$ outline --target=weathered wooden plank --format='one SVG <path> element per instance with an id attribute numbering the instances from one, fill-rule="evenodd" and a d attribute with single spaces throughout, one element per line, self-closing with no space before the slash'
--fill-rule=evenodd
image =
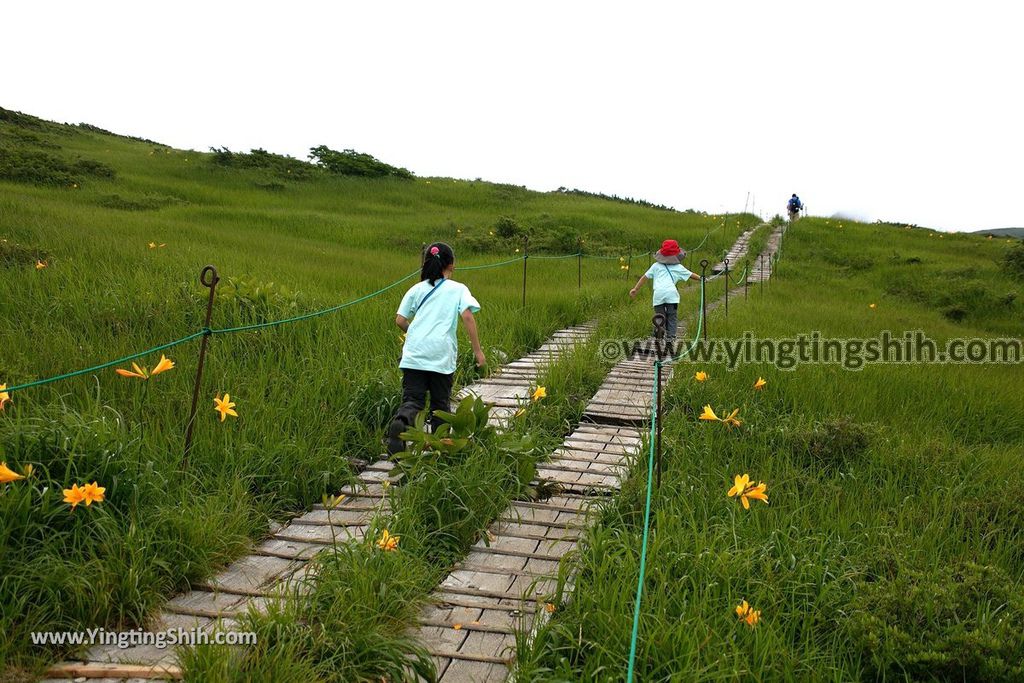
<path id="1" fill-rule="evenodd" d="M 183 678 L 182 670 L 177 665 L 163 665 L 157 666 L 113 663 L 107 664 L 67 662 L 51 666 L 44 675 L 62 679 L 84 678 L 89 679 L 112 678 L 118 679 L 131 678 L 154 680 L 179 680 Z"/>

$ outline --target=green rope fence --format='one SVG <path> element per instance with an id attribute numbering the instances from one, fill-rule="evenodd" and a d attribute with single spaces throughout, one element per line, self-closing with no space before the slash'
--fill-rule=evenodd
<path id="1" fill-rule="evenodd" d="M 121 357 L 81 369 L 8 387 L 4 391 L 12 393 L 99 371 L 183 344 L 206 335 L 224 335 L 275 327 L 322 316 L 348 308 L 376 297 L 407 281 L 419 273 L 418 269 L 375 291 L 349 301 L 330 307 L 284 319 L 227 328 L 202 329 L 181 338 Z M 494 263 L 458 267 L 460 271 L 473 271 L 501 267 L 522 261 L 529 258 L 557 260 L 573 258 L 588 258 L 612 260 L 618 260 L 624 257 L 585 254 L 581 252 L 562 255 L 524 255 Z M 694 251 L 704 244 L 710 234 L 710 230 L 705 237 Z"/>
<path id="2" fill-rule="evenodd" d="M 632 683 L 635 676 L 635 668 L 644 580 L 645 580 L 647 551 L 650 532 L 650 518 L 655 466 L 655 449 L 657 434 L 660 428 L 658 411 L 653 409 L 649 437 L 649 446 L 647 470 L 646 495 L 639 574 L 634 603 L 634 610 L 627 673 L 627 683 Z M 694 337 L 688 348 L 666 361 L 658 360 L 654 362 L 654 378 L 652 384 L 652 408 L 658 404 L 660 381 L 662 368 L 690 354 L 696 346 L 703 332 L 705 291 L 702 286 L 701 292 L 697 326 Z"/>

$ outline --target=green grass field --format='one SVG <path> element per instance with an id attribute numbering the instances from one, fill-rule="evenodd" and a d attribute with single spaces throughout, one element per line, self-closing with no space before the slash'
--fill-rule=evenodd
<path id="1" fill-rule="evenodd" d="M 665 236 L 693 246 L 708 236 L 700 254 L 713 259 L 755 218 L 666 212 L 619 202 L 454 179 L 369 179 L 308 172 L 304 180 L 289 180 L 276 170 L 220 167 L 212 156 L 6 113 L 0 120 L 0 169 L 10 178 L 33 168 L 37 181 L 0 180 L 0 253 L 5 295 L 0 300 L 0 382 L 12 386 L 83 368 L 190 334 L 202 328 L 206 291 L 197 280 L 204 264 L 215 264 L 222 278 L 211 325 L 219 328 L 276 320 L 353 300 L 418 270 L 420 244 L 441 238 L 453 244 L 458 258 L 456 278 L 468 284 L 484 307 L 477 321 L 492 366 L 538 346 L 551 331 L 620 309 L 641 320 L 647 309 L 628 304 L 626 279 L 617 257 L 635 253 L 633 276 Z M 115 375 L 113 368 L 16 393 L 0 415 L 0 458 L 17 472 L 33 465 L 31 478 L 2 486 L 0 669 L 32 670 L 65 654 L 28 645 L 30 631 L 133 626 L 164 598 L 209 575 L 265 533 L 269 521 L 306 508 L 350 480 L 350 459 L 373 460 L 379 453 L 383 426 L 398 403 L 400 338 L 393 310 L 411 280 L 375 298 L 339 312 L 281 327 L 211 338 L 189 467 L 183 467 L 182 439 L 196 366 L 198 340 L 167 350 L 177 367 L 146 382 Z M 607 257 L 582 260 L 583 288 L 578 291 L 576 258 L 529 260 L 527 307 L 521 308 L 522 262 L 491 269 L 458 271 L 460 267 L 516 259 L 522 230 L 531 233 L 531 253 L 550 257 L 582 250 Z M 106 502 L 70 513 L 60 490 L 94 481 L 106 487 Z M 212 399 L 227 391 L 237 403 L 238 418 L 219 424 Z M 96 161 L 112 169 L 114 178 L 76 171 L 76 160 Z M 471 382 L 475 371 L 464 339 L 457 384 Z M 63 183 L 51 178 L 61 165 L 74 166 Z M 556 437 L 562 419 L 537 428 Z M 139 361 L 152 369 L 160 354 Z"/>
<path id="2" fill-rule="evenodd" d="M 724 363 L 681 363 L 666 391 L 664 480 L 655 495 L 637 659 L 637 680 L 1024 680 L 1024 639 L 1021 635 L 1024 521 L 1016 491 L 1024 484 L 1020 464 L 1024 455 L 1024 369 L 1019 365 L 873 365 L 853 372 L 834 365 L 802 365 L 786 372 L 767 362 L 727 370 Z M 787 234 L 776 279 L 733 307 L 729 319 L 711 318 L 711 335 L 787 338 L 802 332 L 847 339 L 869 337 L 884 331 L 923 330 L 936 340 L 1020 335 L 1022 281 L 1009 278 L 1000 263 L 1009 246 L 1005 241 L 804 218 Z M 519 651 L 522 680 L 619 680 L 626 670 L 640 552 L 647 464 L 639 462 L 624 493 L 606 506 L 577 560 L 580 568 L 574 591 L 528 649 Z M 738 473 L 766 483 L 769 505 L 753 500 L 748 511 L 727 493 Z M 706 403 L 721 415 L 738 407 L 743 426 L 736 429 L 697 420 Z M 738 619 L 735 609 L 744 599 L 761 615 L 754 629 Z M 768 380 L 761 392 L 752 390 L 758 376 Z M 704 384 L 693 379 L 699 369 L 710 375 Z"/>
<path id="3" fill-rule="evenodd" d="M 255 169 L 217 163 L 216 156 L 0 112 L 0 334 L 0 382 L 12 386 L 97 364 L 201 330 L 206 296 L 197 274 L 209 262 L 221 273 L 212 327 L 223 328 L 277 320 L 355 300 L 417 270 L 421 243 L 443 238 L 457 250 L 456 274 L 483 303 L 477 322 L 492 367 L 534 349 L 555 329 L 598 318 L 596 341 L 561 359 L 542 378 L 549 394 L 508 438 L 529 440 L 518 460 L 500 456 L 499 438 L 423 468 L 412 483 L 393 493 L 396 513 L 379 521 L 402 535 L 402 553 L 374 553 L 362 545 L 323 555 L 313 594 L 249 619 L 261 643 L 240 658 L 211 646 L 185 655 L 184 669 L 191 680 L 396 680 L 408 666 L 431 666 L 405 632 L 429 591 L 508 500 L 520 494 L 533 462 L 559 444 L 604 376 L 597 340 L 646 334 L 650 300 L 631 302 L 626 293 L 662 239 L 671 236 L 713 262 L 756 217 L 671 212 L 605 199 L 445 178 L 363 178 L 324 173 L 294 161 Z M 639 680 L 1024 680 L 1020 488 L 1024 427 L 1021 365 L 875 365 L 856 370 L 804 364 L 786 372 L 764 362 L 729 371 L 719 363 L 680 363 L 666 391 L 666 475 L 656 495 L 637 658 Z M 269 523 L 309 507 L 351 480 L 353 460 L 373 460 L 399 395 L 397 303 L 411 280 L 367 301 L 308 321 L 210 338 L 193 453 L 185 466 L 182 439 L 196 366 L 198 339 L 167 350 L 177 367 L 145 382 L 102 371 L 18 392 L 0 413 L 0 460 L 29 478 L 0 486 L 0 676 L 29 679 L 68 652 L 30 646 L 32 631 L 132 628 L 167 597 L 208 577 L 266 533 Z M 787 236 L 776 276 L 763 292 L 734 290 L 728 320 L 717 310 L 710 320 L 710 335 L 784 337 L 811 331 L 846 338 L 921 329 L 934 338 L 1021 337 L 1022 279 L 1003 259 L 1020 245 L 1012 240 L 811 218 L 800 220 Z M 625 675 L 640 549 L 646 467 L 638 461 L 623 493 L 606 506 L 578 556 L 576 587 L 544 629 L 518 653 L 522 680 L 621 680 Z M 582 243 L 582 289 L 577 289 L 577 259 L 528 259 L 527 307 L 521 307 L 522 261 L 479 270 L 461 268 L 517 259 L 524 233 L 534 256 L 570 255 Z M 766 482 L 770 502 L 745 509 L 726 495 L 735 474 Z M 60 490 L 94 481 L 106 487 L 106 501 L 71 511 Z M 740 408 L 741 428 L 697 422 L 704 403 L 720 412 Z M 240 417 L 218 422 L 212 398 L 228 391 Z M 463 338 L 456 384 L 470 383 L 476 372 Z M 756 628 L 739 622 L 733 609 L 743 599 L 762 613 Z M 680 316 L 697 309 L 697 288 L 685 291 Z M 632 253 L 632 271 L 625 273 L 618 258 Z M 711 374 L 703 385 L 691 379 L 698 368 Z M 760 393 L 750 387 L 759 375 L 769 381 Z M 139 361 L 152 369 L 160 354 Z"/>

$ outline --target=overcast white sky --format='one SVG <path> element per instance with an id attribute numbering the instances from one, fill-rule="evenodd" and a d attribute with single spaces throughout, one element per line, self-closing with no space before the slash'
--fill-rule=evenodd
<path id="1" fill-rule="evenodd" d="M 504 2 L 100 2 L 22 2 L 5 5 L 0 53 L 0 105 L 53 120 L 92 124 L 190 149 L 227 146 L 238 151 L 258 147 L 303 158 L 313 145 L 358 149 L 423 175 L 481 178 L 550 190 L 562 185 L 709 211 L 741 211 L 749 191 L 759 212 L 781 212 L 791 192 L 799 193 L 813 214 L 844 213 L 866 219 L 892 219 L 951 230 L 1023 226 L 1024 102 L 1020 34 L 1024 12 L 1022 3 L 866 2 Z"/>

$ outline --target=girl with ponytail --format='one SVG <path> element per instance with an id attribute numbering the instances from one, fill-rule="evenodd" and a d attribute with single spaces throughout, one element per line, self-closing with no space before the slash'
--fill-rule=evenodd
<path id="1" fill-rule="evenodd" d="M 420 281 L 406 292 L 397 311 L 396 325 L 406 333 L 400 365 L 403 375 L 403 401 L 390 426 L 387 441 L 388 454 L 405 451 L 405 444 L 399 435 L 415 422 L 416 415 L 425 407 L 428 392 L 430 397 L 431 425 L 435 430 L 441 421 L 432 415 L 437 411 L 449 411 L 453 376 L 456 368 L 458 320 L 462 320 L 471 343 L 478 367 L 485 365 L 486 359 L 480 345 L 474 314 L 479 311 L 480 305 L 464 284 L 451 280 L 455 261 L 452 247 L 442 242 L 436 242 L 425 248 Z"/>

